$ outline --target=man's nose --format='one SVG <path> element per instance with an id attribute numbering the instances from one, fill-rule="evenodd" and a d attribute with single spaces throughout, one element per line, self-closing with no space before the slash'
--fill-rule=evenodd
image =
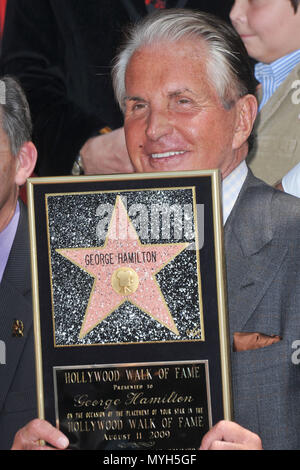
<path id="1" fill-rule="evenodd" d="M 247 4 L 248 0 L 235 0 L 230 12 L 229 16 L 232 23 L 234 25 L 238 23 L 242 23 L 245 22 L 246 18 L 246 14 Z"/>
<path id="2" fill-rule="evenodd" d="M 156 109 L 158 110 L 151 110 L 151 111 L 148 117 L 147 122 L 146 134 L 149 139 L 156 141 L 163 137 L 172 133 L 173 127 L 169 119 L 167 110 Z"/>

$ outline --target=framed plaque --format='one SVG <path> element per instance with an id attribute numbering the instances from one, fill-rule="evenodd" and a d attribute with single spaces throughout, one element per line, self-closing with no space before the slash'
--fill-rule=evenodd
<path id="1" fill-rule="evenodd" d="M 31 243 L 38 409 L 39 417 L 46 419 L 61 429 L 69 437 L 71 449 L 131 450 L 136 449 L 198 449 L 203 435 L 220 419 L 230 419 L 232 413 L 228 338 L 219 171 L 214 170 L 191 172 L 45 178 L 30 178 L 27 184 Z"/>

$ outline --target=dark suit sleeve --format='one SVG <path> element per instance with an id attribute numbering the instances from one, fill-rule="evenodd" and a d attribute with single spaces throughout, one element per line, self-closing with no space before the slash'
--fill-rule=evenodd
<path id="1" fill-rule="evenodd" d="M 85 141 L 96 133 L 105 123 L 100 116 L 92 114 L 70 97 L 67 82 L 70 83 L 70 74 L 75 73 L 76 64 L 72 67 L 70 56 L 74 47 L 72 35 L 59 21 L 50 1 L 46 0 L 9 0 L 7 4 L 6 21 L 2 46 L 2 64 L 4 73 L 12 75 L 17 77 L 25 90 L 30 106 L 34 127 L 33 139 L 39 152 L 38 167 L 39 173 L 43 175 L 64 175 L 70 173 L 74 160 Z M 78 96 L 83 95 L 85 90 L 78 90 Z M 68 70 L 66 70 L 66 60 L 68 56 Z M 61 4 L 62 16 L 64 8 Z"/>

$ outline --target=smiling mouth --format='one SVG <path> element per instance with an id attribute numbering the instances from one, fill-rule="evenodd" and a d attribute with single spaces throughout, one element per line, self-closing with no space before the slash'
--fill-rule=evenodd
<path id="1" fill-rule="evenodd" d="M 159 153 L 155 153 L 151 154 L 151 157 L 155 159 L 167 158 L 172 157 L 186 153 L 185 151 L 168 151 L 170 152 Z"/>

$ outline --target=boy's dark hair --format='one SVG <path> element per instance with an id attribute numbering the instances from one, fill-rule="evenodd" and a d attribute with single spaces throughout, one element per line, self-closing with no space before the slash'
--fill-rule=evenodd
<path id="1" fill-rule="evenodd" d="M 300 0 L 290 0 L 293 7 L 295 13 L 296 13 L 300 2 Z"/>

